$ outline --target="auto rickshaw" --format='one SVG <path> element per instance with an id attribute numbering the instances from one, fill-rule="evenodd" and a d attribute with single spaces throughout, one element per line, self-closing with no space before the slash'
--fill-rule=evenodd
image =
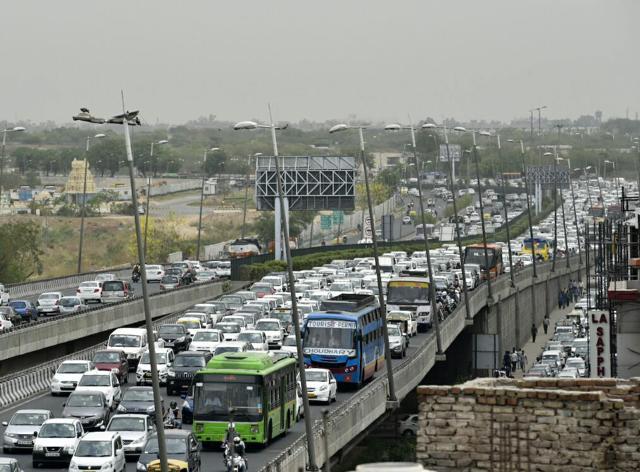
<path id="1" fill-rule="evenodd" d="M 188 472 L 188 463 L 186 462 L 175 459 L 168 459 L 168 472 Z M 160 460 L 156 459 L 148 463 L 147 468 L 147 472 L 161 472 L 161 467 Z"/>

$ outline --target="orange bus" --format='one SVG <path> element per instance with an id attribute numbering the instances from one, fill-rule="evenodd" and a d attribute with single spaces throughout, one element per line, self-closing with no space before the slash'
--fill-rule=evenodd
<path id="1" fill-rule="evenodd" d="M 500 274 L 504 273 L 504 267 L 501 248 L 494 244 L 489 243 L 486 245 L 488 260 L 488 268 L 485 264 L 485 245 L 481 244 L 471 244 L 466 246 L 464 256 L 464 264 L 476 264 L 480 266 L 481 272 L 481 280 L 485 280 L 488 272 L 490 278 L 493 280 Z"/>

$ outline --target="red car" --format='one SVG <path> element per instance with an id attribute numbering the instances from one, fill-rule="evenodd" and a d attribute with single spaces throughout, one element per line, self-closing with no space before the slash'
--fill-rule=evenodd
<path id="1" fill-rule="evenodd" d="M 121 385 L 128 382 L 128 378 L 129 366 L 126 354 L 122 351 L 116 350 L 100 350 L 95 353 L 92 360 L 97 370 L 108 371 L 113 371 L 116 375 Z"/>

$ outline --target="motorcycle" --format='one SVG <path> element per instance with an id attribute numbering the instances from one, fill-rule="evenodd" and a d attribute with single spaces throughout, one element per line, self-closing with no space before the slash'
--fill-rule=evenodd
<path id="1" fill-rule="evenodd" d="M 234 452 L 227 455 L 226 462 L 227 472 L 247 472 L 247 467 L 245 458 Z"/>
<path id="2" fill-rule="evenodd" d="M 141 277 L 139 272 L 133 272 L 132 275 L 132 281 L 133 283 L 137 283 L 139 282 Z"/>

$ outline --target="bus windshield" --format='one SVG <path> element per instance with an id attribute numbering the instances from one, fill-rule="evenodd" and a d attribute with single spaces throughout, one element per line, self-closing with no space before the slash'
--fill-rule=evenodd
<path id="1" fill-rule="evenodd" d="M 233 417 L 235 421 L 252 422 L 261 421 L 263 412 L 262 399 L 262 387 L 256 384 L 238 383 L 231 382 L 220 379 L 220 381 L 197 383 L 194 392 L 194 419 L 202 421 L 228 421 L 230 417 L 229 409 L 233 409 Z"/>
<path id="2" fill-rule="evenodd" d="M 467 247 L 465 250 L 465 255 L 464 264 L 477 264 L 483 269 L 487 269 L 485 262 L 485 251 L 483 247 Z M 496 266 L 495 255 L 495 248 L 487 248 L 487 252 L 489 265 L 489 268 Z"/>
<path id="3" fill-rule="evenodd" d="M 547 247 L 549 243 L 545 240 L 534 240 L 536 249 L 543 249 Z M 523 244 L 523 245 L 525 249 L 531 250 L 532 248 L 531 240 L 526 238 Z"/>
<path id="4" fill-rule="evenodd" d="M 352 321 L 340 320 L 327 320 L 313 319 L 308 321 L 304 333 L 303 343 L 305 354 L 323 354 L 346 355 L 355 355 L 355 335 L 356 323 Z"/>
<path id="5" fill-rule="evenodd" d="M 428 283 L 412 282 L 391 282 L 388 284 L 387 299 L 387 304 L 399 304 L 428 303 L 429 299 L 428 292 Z"/>

